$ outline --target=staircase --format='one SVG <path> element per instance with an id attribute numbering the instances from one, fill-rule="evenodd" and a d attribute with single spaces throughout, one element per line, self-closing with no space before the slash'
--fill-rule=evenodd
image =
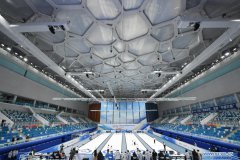
<path id="1" fill-rule="evenodd" d="M 146 118 L 144 119 L 139 123 L 136 125 L 135 126 L 133 130 L 140 130 L 143 126 L 147 124 L 147 122 Z"/>
<path id="2" fill-rule="evenodd" d="M 61 117 L 60 116 L 63 112 L 63 111 L 59 113 L 56 117 L 56 118 L 65 124 L 68 124 L 68 122 L 64 119 Z"/>
<path id="3" fill-rule="evenodd" d="M 179 117 L 177 116 L 173 117 L 172 119 L 170 119 L 168 123 L 172 123 Z"/>
<path id="4" fill-rule="evenodd" d="M 188 116 L 181 121 L 180 124 L 184 124 L 183 125 L 189 120 L 192 118 L 192 115 L 190 115 Z"/>
<path id="5" fill-rule="evenodd" d="M 79 123 L 79 121 L 74 118 L 70 116 L 70 119 L 74 121 L 75 123 Z"/>
<path id="6" fill-rule="evenodd" d="M 200 123 L 201 125 L 205 125 L 206 124 L 218 115 L 218 113 L 211 113 L 210 115 L 200 121 Z"/>

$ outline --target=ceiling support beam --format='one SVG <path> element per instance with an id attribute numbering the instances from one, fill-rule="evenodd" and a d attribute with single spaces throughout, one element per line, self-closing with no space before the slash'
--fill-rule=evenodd
<path id="1" fill-rule="evenodd" d="M 113 98 L 115 103 L 117 103 L 116 99 L 114 95 L 114 93 L 111 87 L 109 82 L 107 82 L 107 85 L 111 94 Z"/>
<path id="2" fill-rule="evenodd" d="M 124 102 L 128 101 L 132 102 L 136 101 L 137 102 L 144 102 L 148 101 L 148 98 L 105 98 L 105 102 Z M 154 98 L 150 101 L 152 102 L 165 101 L 192 101 L 196 100 L 196 97 L 179 97 L 175 98 Z M 56 97 L 54 98 L 53 99 L 53 100 L 60 101 L 90 101 L 88 102 L 93 101 L 95 100 L 91 98 L 64 98 Z M 100 97 L 99 99 L 98 97 L 98 101 L 101 101 Z"/>
<path id="3" fill-rule="evenodd" d="M 35 22 L 37 23 L 28 23 L 18 24 L 14 24 L 10 25 L 10 28 L 15 32 L 23 33 L 26 32 L 46 32 L 50 31 L 49 28 L 50 27 L 52 26 L 53 27 L 55 31 L 67 31 L 69 30 L 68 23 L 66 22 L 45 22 L 39 23 Z"/>
<path id="4" fill-rule="evenodd" d="M 204 20 L 198 21 L 194 20 L 190 21 L 192 20 L 186 20 L 182 19 L 184 20 L 180 20 L 178 24 L 178 28 L 187 28 L 192 27 L 195 25 L 193 24 L 199 23 L 199 28 L 230 28 L 235 25 L 239 25 L 240 23 L 240 19 L 230 20 Z"/>
<path id="5" fill-rule="evenodd" d="M 97 100 L 95 96 L 93 95 L 88 91 L 80 84 L 76 81 L 70 76 L 66 76 L 66 74 L 64 70 L 53 61 L 37 47 L 23 35 L 22 34 L 11 29 L 9 24 L 5 19 L 5 18 L 0 15 L 0 31 L 17 43 L 39 60 L 47 66 L 52 70 L 57 73 L 68 82 L 70 83 L 85 94 L 94 99 Z"/>
<path id="6" fill-rule="evenodd" d="M 190 63 L 184 68 L 183 67 L 182 73 L 179 73 L 176 75 L 162 87 L 161 88 L 157 90 L 157 92 L 152 95 L 148 100 L 149 101 L 155 97 L 162 93 L 168 89 L 177 82 L 184 77 L 194 69 L 200 65 L 212 56 L 223 47 L 225 46 L 234 39 L 240 35 L 240 24 L 235 24 L 228 29 L 217 39 L 208 47 L 198 56 Z"/>

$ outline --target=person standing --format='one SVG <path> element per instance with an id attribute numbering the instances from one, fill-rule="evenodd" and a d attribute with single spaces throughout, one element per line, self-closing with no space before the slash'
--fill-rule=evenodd
<path id="1" fill-rule="evenodd" d="M 127 160 L 131 160 L 131 152 L 130 154 L 129 150 L 127 150 Z"/>
<path id="2" fill-rule="evenodd" d="M 186 148 L 184 155 L 184 160 L 190 160 L 190 154 Z"/>
<path id="3" fill-rule="evenodd" d="M 156 139 L 154 137 L 154 145 L 156 143 Z"/>
<path id="4" fill-rule="evenodd" d="M 158 160 L 164 160 L 164 156 L 163 151 L 160 151 L 158 154 Z"/>
<path id="5" fill-rule="evenodd" d="M 166 146 L 165 142 L 163 142 L 164 152 L 166 152 Z"/>
<path id="6" fill-rule="evenodd" d="M 118 149 L 115 153 L 115 160 L 121 160 L 121 155 Z"/>
<path id="7" fill-rule="evenodd" d="M 156 154 L 155 150 L 153 150 L 152 155 L 152 160 L 157 160 L 157 152 Z"/>
<path id="8" fill-rule="evenodd" d="M 93 155 L 93 160 L 97 160 L 97 154 L 98 156 L 97 151 L 98 150 L 94 150 Z"/>
<path id="9" fill-rule="evenodd" d="M 198 160 L 198 155 L 195 149 L 193 149 L 192 154 L 193 160 Z"/>
<path id="10" fill-rule="evenodd" d="M 202 160 L 202 155 L 199 150 L 197 150 L 197 154 L 198 160 Z"/>
<path id="11" fill-rule="evenodd" d="M 151 160 L 151 152 L 147 150 L 146 151 L 146 160 Z"/>

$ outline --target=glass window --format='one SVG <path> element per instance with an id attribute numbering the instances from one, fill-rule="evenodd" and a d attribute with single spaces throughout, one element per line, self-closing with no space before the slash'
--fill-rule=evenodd
<path id="1" fill-rule="evenodd" d="M 127 104 L 127 123 L 131 123 L 129 124 L 133 123 L 133 113 L 132 106 L 132 102 L 126 102 Z"/>
<path id="2" fill-rule="evenodd" d="M 127 110 L 127 103 L 125 102 L 121 102 L 119 103 L 120 105 L 120 119 L 119 123 L 124 124 L 126 124 L 127 118 L 127 112 L 126 114 Z"/>
<path id="3" fill-rule="evenodd" d="M 0 92 L 0 102 L 9 103 L 13 103 L 14 97 L 14 95 L 6 93 Z"/>
<path id="4" fill-rule="evenodd" d="M 101 112 L 100 119 L 100 123 L 106 123 L 107 119 L 105 118 L 107 118 L 106 114 L 107 108 L 107 102 L 102 102 L 101 105 Z"/>
<path id="5" fill-rule="evenodd" d="M 106 118 L 106 122 L 110 124 L 113 123 L 113 120 L 114 106 L 113 107 L 114 103 L 110 102 L 105 102 L 107 103 Z"/>
<path id="6" fill-rule="evenodd" d="M 233 95 L 229 95 L 222 97 L 216 98 L 216 102 L 218 106 L 229 104 L 233 104 L 238 102 L 237 101 L 235 95 L 231 94 Z"/>

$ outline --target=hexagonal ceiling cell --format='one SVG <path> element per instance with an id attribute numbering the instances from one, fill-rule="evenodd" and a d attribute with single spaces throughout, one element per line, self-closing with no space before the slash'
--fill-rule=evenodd
<path id="1" fill-rule="evenodd" d="M 138 56 L 149 53 L 153 52 L 156 49 L 158 42 L 150 36 L 145 37 L 140 39 L 137 39 L 133 41 L 128 44 L 129 46 L 129 51 L 134 54 Z"/>
<path id="2" fill-rule="evenodd" d="M 73 38 L 69 38 L 71 39 L 67 39 L 66 43 L 72 48 L 81 53 L 86 53 L 90 52 L 90 48 L 83 39 Z"/>
<path id="3" fill-rule="evenodd" d="M 158 40 L 161 41 L 165 41 L 171 39 L 174 35 L 174 25 L 172 24 L 171 24 L 158 28 L 154 29 L 152 32 L 152 36 Z"/>
<path id="4" fill-rule="evenodd" d="M 110 66 L 105 64 L 99 64 L 101 65 L 96 65 L 94 68 L 96 72 L 106 74 L 106 73 L 110 73 L 114 71 L 113 67 Z"/>
<path id="5" fill-rule="evenodd" d="M 53 12 L 54 9 L 53 8 L 46 0 L 40 0 L 42 1 L 36 0 L 30 0 L 31 2 L 36 8 L 40 13 L 45 14 L 51 16 Z"/>
<path id="6" fill-rule="evenodd" d="M 37 36 L 43 40 L 48 43 L 51 43 L 56 44 L 64 42 L 65 38 L 65 33 L 63 32 L 57 32 L 54 34 L 53 34 L 49 31 L 46 32 L 36 33 L 36 37 Z"/>
<path id="7" fill-rule="evenodd" d="M 122 3 L 125 10 L 129 10 L 136 9 L 140 7 L 144 1 L 145 0 L 122 0 Z"/>
<path id="8" fill-rule="evenodd" d="M 58 10 L 60 11 L 56 13 L 56 20 L 60 21 L 64 21 L 71 22 L 68 25 L 71 33 L 73 33 L 79 35 L 83 35 L 87 30 L 93 22 L 93 21 L 90 16 L 88 12 L 85 12 L 87 11 L 82 9 L 80 10 Z"/>
<path id="9" fill-rule="evenodd" d="M 114 58 L 110 58 L 106 60 L 105 59 L 105 63 L 111 66 L 116 67 L 120 66 L 121 64 L 117 58 L 115 56 Z"/>
<path id="10" fill-rule="evenodd" d="M 94 54 L 99 57 L 103 59 L 105 59 L 110 58 L 115 56 L 116 55 L 112 52 L 114 51 L 111 51 L 111 46 L 95 46 L 93 49 L 93 54 Z"/>
<path id="11" fill-rule="evenodd" d="M 74 58 L 75 56 L 75 58 L 79 56 L 79 54 L 63 44 L 59 45 L 58 45 L 54 48 L 54 52 L 63 57 L 67 57 Z"/>
<path id="12" fill-rule="evenodd" d="M 109 44 L 113 42 L 116 39 L 113 35 L 113 28 L 109 27 L 110 26 L 99 24 L 95 24 L 97 25 L 92 26 L 91 30 L 87 36 L 87 38 L 91 43 L 99 45 L 105 44 Z"/>
<path id="13" fill-rule="evenodd" d="M 139 71 L 141 73 L 145 73 L 143 74 L 150 73 L 152 72 L 152 67 L 148 66 L 144 66 L 140 68 Z M 142 76 L 142 78 L 143 78 L 143 77 Z"/>
<path id="14" fill-rule="evenodd" d="M 87 7 L 89 10 L 94 16 L 95 17 L 100 20 L 106 20 L 113 19 L 119 15 L 120 13 L 120 9 L 117 8 L 122 6 L 120 4 L 118 1 L 114 0 L 115 1 L 109 0 L 87 0 Z"/>
<path id="15" fill-rule="evenodd" d="M 170 50 L 172 45 L 171 41 L 166 41 L 161 43 L 160 43 L 158 51 L 161 53 L 162 53 L 166 52 Z"/>
<path id="16" fill-rule="evenodd" d="M 120 22 L 117 26 L 117 32 L 120 38 L 127 41 L 141 36 L 146 34 L 148 31 L 148 26 L 144 19 L 138 14 L 131 14 L 129 15 L 124 15 Z M 140 26 L 142 27 L 139 27 Z"/>
<path id="17" fill-rule="evenodd" d="M 92 55 L 84 54 L 86 55 L 81 55 L 81 56 L 78 60 L 81 64 L 87 67 L 92 67 L 96 65 L 98 65 L 102 63 L 102 61 L 99 57 Z"/>
<path id="18" fill-rule="evenodd" d="M 185 10 L 185 0 L 172 0 L 168 1 L 164 0 L 151 0 L 147 5 L 145 10 L 144 11 L 146 15 L 149 19 L 153 25 L 158 24 L 162 22 L 170 20 L 178 16 L 181 12 Z"/>
<path id="19" fill-rule="evenodd" d="M 135 58 L 132 54 L 125 52 L 126 53 L 122 53 L 118 55 L 119 58 L 122 62 L 127 63 L 125 62 L 130 62 L 135 60 Z"/>
<path id="20" fill-rule="evenodd" d="M 179 36 L 173 40 L 173 43 L 172 41 L 173 48 L 182 49 L 189 48 L 190 46 L 193 47 L 199 44 L 200 43 L 200 39 L 199 34 L 198 32 L 193 32 L 185 34 Z"/>
<path id="21" fill-rule="evenodd" d="M 187 50 L 171 50 L 173 51 L 164 52 L 166 53 L 161 53 L 162 57 L 162 60 L 165 62 L 171 63 L 177 61 L 181 60 L 188 57 L 189 55 L 189 51 Z"/>
<path id="22" fill-rule="evenodd" d="M 120 53 L 125 51 L 125 46 L 123 42 L 121 41 L 116 41 L 114 44 L 114 48 Z"/>
<path id="23" fill-rule="evenodd" d="M 137 62 L 136 61 L 132 62 L 124 63 L 123 66 L 125 69 L 131 70 L 135 70 L 139 68 L 140 67 L 142 66 Z"/>
<path id="24" fill-rule="evenodd" d="M 129 77 L 130 76 L 134 76 L 138 75 L 138 72 L 137 71 L 129 70 L 125 70 L 123 73 L 124 75 Z"/>
<path id="25" fill-rule="evenodd" d="M 157 64 L 155 63 L 159 62 L 160 64 L 161 60 L 161 56 L 159 56 L 159 55 L 155 53 L 151 53 L 151 54 L 144 55 L 139 57 L 138 60 L 138 62 L 145 66 Z"/>

